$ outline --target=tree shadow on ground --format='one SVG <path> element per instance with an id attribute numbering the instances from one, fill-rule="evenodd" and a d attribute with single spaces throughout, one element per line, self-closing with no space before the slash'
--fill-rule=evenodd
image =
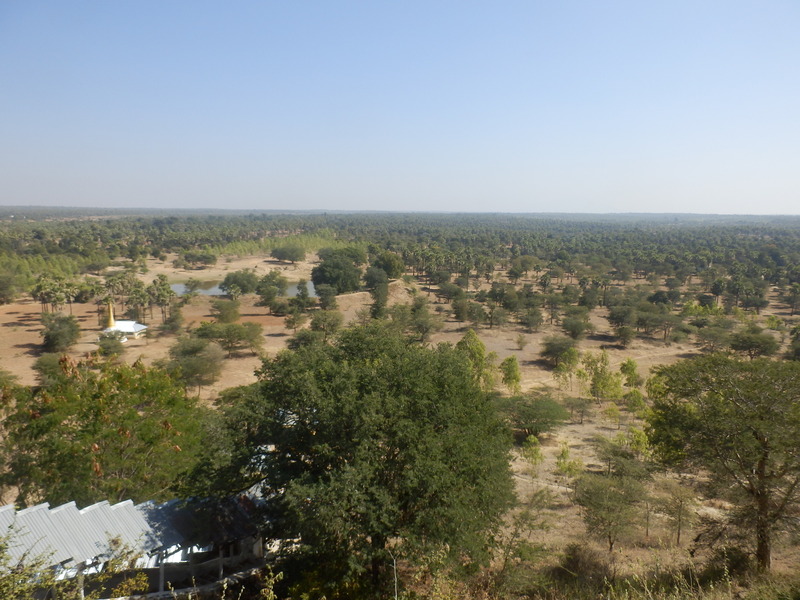
<path id="1" fill-rule="evenodd" d="M 26 343 L 22 344 L 17 344 L 13 347 L 21 349 L 27 354 L 33 356 L 41 354 L 42 349 L 40 344 L 32 343 Z"/>

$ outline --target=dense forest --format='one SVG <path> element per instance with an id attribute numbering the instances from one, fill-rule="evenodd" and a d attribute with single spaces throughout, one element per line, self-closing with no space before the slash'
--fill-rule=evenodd
<path id="1" fill-rule="evenodd" d="M 274 590 L 280 598 L 794 598 L 800 594 L 795 528 L 800 501 L 800 218 L 699 215 L 563 215 L 331 213 L 180 213 L 23 209 L 0 212 L 0 304 L 35 307 L 41 317 L 35 385 L 21 385 L 0 358 L 3 410 L 3 497 L 22 505 L 218 496 L 256 488 L 264 500 L 263 533 L 283 543 L 271 568 L 282 575 Z M 101 323 L 111 311 L 150 325 L 148 338 L 168 340 L 168 352 L 156 361 L 137 360 L 117 336 L 92 330 L 97 342 L 86 356 L 73 351 L 88 322 L 76 319 L 77 306 L 87 306 Z M 228 268 L 217 283 L 222 294 L 207 301 L 209 320 L 187 324 L 184 317 L 205 271 L 238 257 L 270 257 L 270 271 Z M 250 356 L 260 361 L 254 380 L 202 398 L 199 390 L 224 380 L 225 368 Z M 266 318 L 281 322 L 279 352 L 264 351 Z M 559 519 L 572 525 L 571 542 L 560 543 L 547 533 Z M 296 265 L 306 265 L 314 296 L 298 276 L 295 295 L 286 295 Z M 176 282 L 155 268 L 189 274 L 182 297 L 169 285 Z M 663 359 L 641 369 L 633 350 Z"/>

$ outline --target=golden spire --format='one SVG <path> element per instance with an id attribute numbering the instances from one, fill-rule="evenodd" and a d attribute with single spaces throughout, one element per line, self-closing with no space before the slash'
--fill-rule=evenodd
<path id="1" fill-rule="evenodd" d="M 108 302 L 108 309 L 107 314 L 108 318 L 106 324 L 106 329 L 110 329 L 114 328 L 116 324 L 114 314 L 113 302 L 110 299 Z"/>

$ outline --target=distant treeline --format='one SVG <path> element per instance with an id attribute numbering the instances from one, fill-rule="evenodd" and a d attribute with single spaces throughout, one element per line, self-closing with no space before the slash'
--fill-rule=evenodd
<path id="1" fill-rule="evenodd" d="M 23 291 L 41 274 L 70 277 L 86 273 L 98 273 L 117 260 L 138 262 L 149 256 L 165 259 L 169 252 L 180 256 L 239 255 L 267 252 L 288 241 L 310 250 L 353 243 L 375 250 L 390 250 L 402 255 L 409 269 L 423 272 L 445 268 L 453 273 L 476 271 L 491 265 L 508 268 L 514 259 L 527 255 L 545 269 L 558 268 L 570 273 L 581 267 L 594 277 L 645 277 L 650 274 L 666 277 L 746 278 L 782 285 L 800 282 L 800 217 L 701 216 L 695 215 L 560 215 L 335 213 L 159 214 L 123 215 L 122 211 L 71 210 L 40 209 L 7 210 L 0 233 L 0 268 L 7 286 Z"/>

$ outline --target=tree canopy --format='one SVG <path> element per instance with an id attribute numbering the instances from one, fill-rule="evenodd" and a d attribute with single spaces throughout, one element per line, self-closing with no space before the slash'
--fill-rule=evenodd
<path id="1" fill-rule="evenodd" d="M 269 505 L 271 533 L 278 539 L 299 539 L 298 547 L 289 553 L 293 560 L 309 558 L 330 586 L 348 580 L 354 585 L 381 586 L 390 554 L 412 557 L 422 548 L 448 549 L 462 560 L 482 560 L 492 532 L 513 497 L 508 461 L 510 438 L 472 374 L 472 365 L 465 354 L 446 344 L 431 349 L 410 342 L 387 324 L 375 324 L 343 331 L 332 344 L 305 345 L 264 362 L 259 383 L 225 411 L 226 450 L 214 449 L 199 477 L 204 489 L 215 475 L 222 490 L 258 484 Z"/>
<path id="2" fill-rule="evenodd" d="M 19 503 L 30 504 L 45 500 L 55 504 L 74 500 L 81 506 L 104 500 L 119 501 L 129 498 L 139 501 L 171 498 L 170 491 L 182 472 L 193 465 L 201 444 L 200 425 L 206 412 L 185 394 L 183 387 L 165 371 L 137 363 L 132 366 L 110 362 L 97 365 L 88 362 L 78 363 L 64 357 L 61 361 L 62 375 L 46 387 L 33 391 L 27 388 L 17 388 L 14 409 L 4 422 L 5 433 L 4 446 L 9 468 L 2 478 L 4 484 L 17 487 Z"/>
<path id="3" fill-rule="evenodd" d="M 794 515 L 800 501 L 800 441 L 797 434 L 800 429 L 800 364 L 759 359 L 744 361 L 720 355 L 712 355 L 656 368 L 654 377 L 649 384 L 650 396 L 655 398 L 650 418 L 651 442 L 662 458 L 670 462 L 683 462 L 706 469 L 725 495 L 738 507 L 732 520 L 752 533 L 758 566 L 763 570 L 770 569 L 773 538 L 789 517 Z"/>

